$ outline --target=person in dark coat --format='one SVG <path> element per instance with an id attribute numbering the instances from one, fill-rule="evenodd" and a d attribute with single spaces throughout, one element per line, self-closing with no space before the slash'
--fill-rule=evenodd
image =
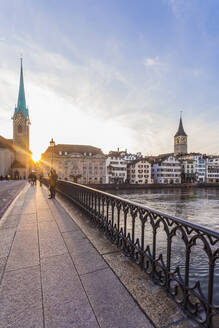
<path id="1" fill-rule="evenodd" d="M 49 175 L 49 182 L 50 190 L 50 194 L 49 198 L 55 198 L 55 190 L 58 177 L 56 173 L 55 169 L 52 168 Z"/>
<path id="2" fill-rule="evenodd" d="M 36 175 L 37 174 L 33 173 L 33 185 L 36 185 L 36 179 L 37 181 L 36 176 Z"/>
<path id="3" fill-rule="evenodd" d="M 31 172 L 28 177 L 28 180 L 31 185 L 35 184 L 34 183 L 33 178 L 34 180 L 34 174 L 35 173 Z"/>
<path id="4" fill-rule="evenodd" d="M 39 176 L 40 187 L 41 185 L 42 187 L 43 177 L 43 173 L 41 172 Z"/>

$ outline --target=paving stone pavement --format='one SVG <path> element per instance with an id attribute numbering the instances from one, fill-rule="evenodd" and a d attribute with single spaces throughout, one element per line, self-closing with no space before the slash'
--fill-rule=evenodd
<path id="1" fill-rule="evenodd" d="M 154 327 L 117 277 L 71 217 L 62 206 L 57 206 L 57 200 L 49 200 L 46 190 L 38 186 L 26 186 L 19 196 L 11 205 L 0 221 L 0 328 L 94 328 L 150 328 Z"/>

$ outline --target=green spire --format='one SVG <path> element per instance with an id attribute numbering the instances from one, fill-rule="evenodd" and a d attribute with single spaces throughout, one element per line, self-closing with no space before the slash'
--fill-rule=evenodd
<path id="1" fill-rule="evenodd" d="M 15 109 L 14 116 L 20 109 L 26 120 L 28 116 L 28 110 L 26 106 L 25 94 L 24 87 L 23 74 L 22 57 L 21 59 L 21 63 L 20 80 L 19 91 L 18 98 L 17 107 L 15 107 Z"/>

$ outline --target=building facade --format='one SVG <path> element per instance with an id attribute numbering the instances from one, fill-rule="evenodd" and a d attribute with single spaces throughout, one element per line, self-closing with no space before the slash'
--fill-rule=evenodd
<path id="1" fill-rule="evenodd" d="M 165 184 L 177 184 L 181 183 L 181 163 L 177 156 L 174 156 L 174 154 L 165 154 L 167 155 L 163 155 L 157 156 L 154 160 L 152 174 L 153 180 L 154 178 L 154 183 Z"/>
<path id="2" fill-rule="evenodd" d="M 219 183 L 219 157 L 217 156 L 209 156 L 208 160 L 207 158 L 206 173 L 206 182 L 209 183 Z"/>
<path id="3" fill-rule="evenodd" d="M 47 177 L 51 167 L 55 168 L 59 179 L 66 180 L 83 184 L 97 184 L 106 183 L 106 157 L 100 149 L 95 147 L 84 145 L 74 145 L 58 144 L 53 147 L 49 147 L 42 155 L 40 163 L 40 168 L 43 173 L 44 177 Z"/>
<path id="4" fill-rule="evenodd" d="M 114 184 L 115 183 L 123 183 L 127 182 L 127 162 L 124 158 L 127 152 L 119 151 L 119 149 L 116 151 L 110 151 L 108 155 L 107 154 L 106 165 L 106 174 L 107 172 L 106 179 L 106 183 Z"/>
<path id="5" fill-rule="evenodd" d="M 189 159 L 190 158 L 186 159 L 182 159 L 181 163 L 182 165 L 182 169 L 181 182 L 184 183 L 193 183 L 195 182 L 197 177 L 196 170 L 196 161 L 193 159 Z"/>
<path id="6" fill-rule="evenodd" d="M 152 166 L 150 161 L 146 158 L 142 158 L 134 161 L 133 162 L 128 164 L 127 171 L 127 179 L 130 184 L 149 184 L 153 183 L 152 174 Z"/>
<path id="7" fill-rule="evenodd" d="M 207 159 L 207 156 L 199 153 L 191 153 L 179 157 L 182 162 L 182 182 L 193 182 L 202 183 L 206 182 Z"/>
<path id="8" fill-rule="evenodd" d="M 174 154 L 177 155 L 182 154 L 186 154 L 187 152 L 187 136 L 184 130 L 182 122 L 182 117 L 180 117 L 179 127 L 178 128 L 177 132 L 174 137 Z"/>

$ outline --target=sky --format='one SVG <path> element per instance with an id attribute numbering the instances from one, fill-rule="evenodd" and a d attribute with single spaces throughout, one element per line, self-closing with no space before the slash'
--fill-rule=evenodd
<path id="1" fill-rule="evenodd" d="M 12 118 L 18 94 L 21 54 L 23 58 L 25 92 L 31 122 L 30 131 L 30 147 L 36 159 L 49 145 L 49 141 L 53 138 L 57 144 L 87 144 L 101 148 L 105 152 L 119 148 L 134 153 L 139 151 L 146 155 L 173 152 L 173 137 L 178 128 L 180 111 L 183 111 L 183 125 L 188 137 L 188 151 L 217 154 L 218 150 L 219 138 L 219 0 L 64 0 L 7 0 L 0 0 L 0 135 L 12 139 Z"/>

